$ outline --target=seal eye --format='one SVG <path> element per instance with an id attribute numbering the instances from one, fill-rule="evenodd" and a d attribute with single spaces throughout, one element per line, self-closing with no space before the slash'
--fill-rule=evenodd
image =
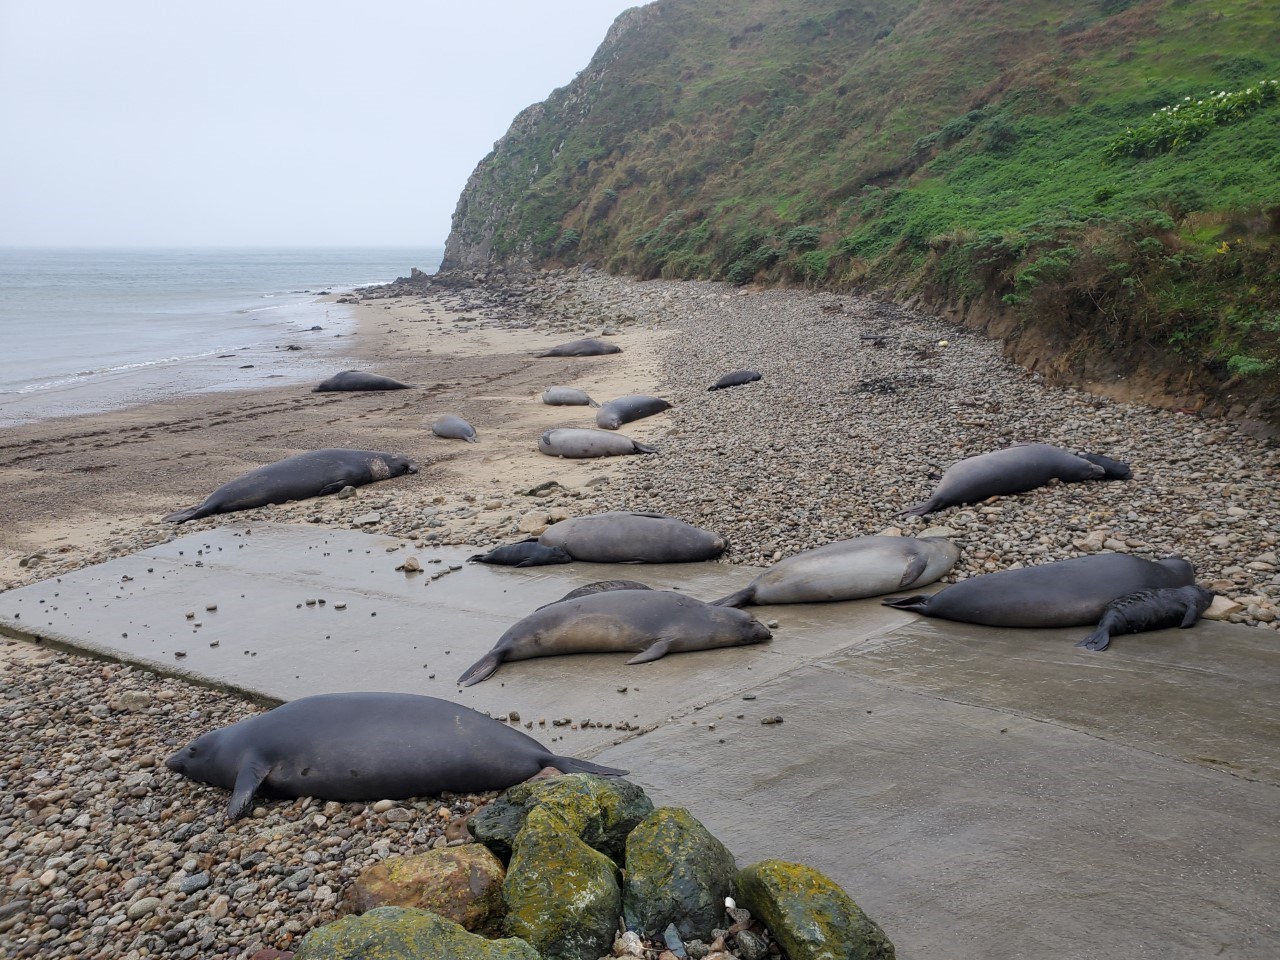
<path id="1" fill-rule="evenodd" d="M 197 752 L 196 748 L 194 746 L 189 748 L 188 755 L 193 757 L 196 756 Z"/>

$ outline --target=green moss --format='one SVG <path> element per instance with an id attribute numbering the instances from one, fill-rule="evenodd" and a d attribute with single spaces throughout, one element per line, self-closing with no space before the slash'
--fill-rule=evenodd
<path id="1" fill-rule="evenodd" d="M 296 953 L 296 960 L 419 960 L 423 957 L 465 957 L 469 960 L 540 960 L 538 953 L 526 942 L 518 939 L 503 939 L 494 941 L 469 933 L 459 925 L 428 911 L 402 907 L 381 907 L 359 916 L 351 916 L 313 930 L 304 937 Z"/>

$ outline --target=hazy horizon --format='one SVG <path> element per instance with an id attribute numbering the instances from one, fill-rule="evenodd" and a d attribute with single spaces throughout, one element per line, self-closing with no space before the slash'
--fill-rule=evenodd
<path id="1" fill-rule="evenodd" d="M 0 248 L 437 248 L 445 243 L 454 207 L 468 176 L 519 112 L 572 80 L 585 67 L 618 13 L 638 3 L 619 0 L 552 0 L 535 6 L 478 0 L 464 8 L 405 0 L 374 0 L 356 9 L 332 0 L 318 0 L 309 6 L 241 0 L 196 8 L 150 0 L 101 4 L 88 0 L 0 1 L 0 124 L 10 135 L 0 166 Z"/>

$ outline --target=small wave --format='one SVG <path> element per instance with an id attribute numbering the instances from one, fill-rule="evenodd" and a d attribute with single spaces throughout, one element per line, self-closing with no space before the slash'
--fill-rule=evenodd
<path id="1" fill-rule="evenodd" d="M 85 382 L 95 376 L 103 376 L 187 361 L 214 358 L 228 351 L 237 351 L 249 349 L 249 345 L 241 346 L 222 347 L 201 353 L 168 357 L 119 365 L 98 370 L 83 371 L 74 375 L 46 380 L 26 385 L 16 390 L 17 394 L 29 394 Z"/>

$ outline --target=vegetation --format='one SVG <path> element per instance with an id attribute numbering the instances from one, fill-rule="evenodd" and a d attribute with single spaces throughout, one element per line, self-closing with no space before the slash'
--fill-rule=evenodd
<path id="1" fill-rule="evenodd" d="M 580 78 L 519 118 L 507 138 L 479 167 L 459 206 L 452 243 L 473 238 L 495 260 L 593 264 L 645 277 L 700 277 L 847 288 L 874 287 L 956 303 L 992 302 L 1032 323 L 1078 332 L 1100 351 L 1161 353 L 1220 379 L 1280 385 L 1280 16 L 1267 0 L 859 0 L 660 1 L 625 15 Z"/>

